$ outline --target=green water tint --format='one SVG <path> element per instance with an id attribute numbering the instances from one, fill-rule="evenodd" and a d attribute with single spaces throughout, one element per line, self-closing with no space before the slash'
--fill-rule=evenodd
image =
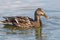
<path id="1" fill-rule="evenodd" d="M 35 31 L 35 35 L 37 40 L 42 40 L 42 25 L 41 27 L 33 28 L 32 29 L 36 30 Z M 27 28 L 20 28 L 15 26 L 9 25 L 5 25 L 4 28 L 6 28 L 14 30 L 18 30 L 22 31 L 20 30 L 25 30 L 26 29 L 27 31 Z M 14 29 L 14 28 L 15 28 L 16 29 Z M 31 29 L 32 28 L 30 28 L 30 29 Z M 13 32 L 13 34 L 14 34 L 14 33 Z"/>
<path id="2" fill-rule="evenodd" d="M 10 25 L 6 24 L 5 23 L 4 28 L 12 29 L 13 30 L 21 30 L 30 29 L 32 28 L 26 28 L 22 27 L 24 28 L 20 27 Z M 33 27 L 33 28 L 37 29 L 37 27 Z M 39 28 L 41 27 L 38 27 L 38 29 Z"/>
<path id="3" fill-rule="evenodd" d="M 42 25 L 41 27 L 35 28 L 35 35 L 37 40 L 42 40 Z"/>
<path id="4" fill-rule="evenodd" d="M 23 28 L 19 27 L 6 24 L 5 26 L 4 24 L 4 28 L 7 28 L 13 30 L 24 30 L 29 28 Z"/>

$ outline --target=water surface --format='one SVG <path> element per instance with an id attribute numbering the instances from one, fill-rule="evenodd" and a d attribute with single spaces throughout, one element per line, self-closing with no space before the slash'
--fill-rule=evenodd
<path id="1" fill-rule="evenodd" d="M 22 16 L 20 15 L 24 16 L 28 16 L 34 19 L 34 14 L 35 10 L 39 7 L 39 8 L 43 8 L 48 16 L 51 18 L 49 19 L 48 20 L 43 17 L 41 18 L 43 25 L 41 28 L 32 29 L 20 30 L 11 30 L 3 27 L 6 25 L 0 24 L 0 40 L 59 40 L 60 38 L 60 4 L 59 6 L 60 0 L 0 0 L 0 20 L 5 20 L 1 17 L 6 16 Z"/>

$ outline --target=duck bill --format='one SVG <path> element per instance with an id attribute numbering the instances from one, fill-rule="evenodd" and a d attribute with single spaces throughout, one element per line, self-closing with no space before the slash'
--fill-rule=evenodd
<path id="1" fill-rule="evenodd" d="M 44 17 L 47 19 L 49 19 L 49 18 L 45 13 Z"/>

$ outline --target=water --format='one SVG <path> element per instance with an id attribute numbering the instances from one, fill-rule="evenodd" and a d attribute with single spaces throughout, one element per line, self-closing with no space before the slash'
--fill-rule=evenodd
<path id="1" fill-rule="evenodd" d="M 1 24 L 0 25 L 0 40 L 59 40 L 60 38 L 60 30 L 59 32 L 60 28 L 60 4 L 59 6 L 60 0 L 0 0 L 0 20 L 5 20 L 1 17 L 6 16 L 18 16 L 22 15 L 23 16 L 28 16 L 32 18 L 34 18 L 34 14 L 33 16 L 35 10 L 39 7 L 43 8 L 46 12 L 46 14 L 51 18 L 49 19 L 48 20 L 43 17 L 41 18 L 43 25 L 43 26 L 40 30 L 40 28 L 33 29 L 21 30 L 11 30 L 6 28 L 2 28 L 5 26 Z"/>

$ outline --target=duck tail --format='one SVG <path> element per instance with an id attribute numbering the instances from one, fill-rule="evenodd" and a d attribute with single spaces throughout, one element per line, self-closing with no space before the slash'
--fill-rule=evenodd
<path id="1" fill-rule="evenodd" d="M 0 24 L 3 24 L 3 21 L 0 21 Z"/>
<path id="2" fill-rule="evenodd" d="M 2 21 L 0 21 L 0 24 L 13 24 L 8 22 Z"/>
<path id="3" fill-rule="evenodd" d="M 3 21 L 0 21 L 0 24 L 8 24 Z"/>

